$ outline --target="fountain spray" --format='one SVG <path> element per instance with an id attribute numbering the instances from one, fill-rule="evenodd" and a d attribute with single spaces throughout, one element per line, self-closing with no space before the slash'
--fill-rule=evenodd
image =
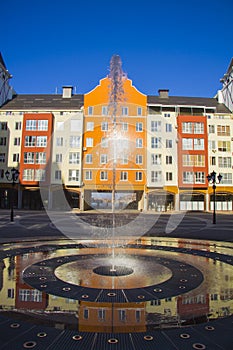
<path id="1" fill-rule="evenodd" d="M 114 258 L 115 260 L 115 232 L 116 222 L 115 209 L 116 187 L 116 176 L 117 154 L 117 116 L 119 113 L 119 103 L 123 101 L 124 92 L 123 87 L 123 80 L 124 74 L 122 68 L 122 64 L 121 59 L 119 55 L 113 55 L 110 62 L 110 72 L 109 76 L 111 84 L 110 86 L 109 103 L 109 111 L 112 118 L 112 131 L 113 153 L 112 180 L 112 222 L 113 228 L 112 232 L 113 232 L 112 236 L 113 241 L 112 246 L 112 258 L 113 262 L 111 271 L 115 271 Z"/>

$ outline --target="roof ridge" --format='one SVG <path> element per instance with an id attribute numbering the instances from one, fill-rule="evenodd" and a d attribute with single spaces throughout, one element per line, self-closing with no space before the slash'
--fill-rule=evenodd
<path id="1" fill-rule="evenodd" d="M 7 70 L 5 63 L 2 56 L 2 55 L 0 51 L 0 62 L 5 69 Z"/>

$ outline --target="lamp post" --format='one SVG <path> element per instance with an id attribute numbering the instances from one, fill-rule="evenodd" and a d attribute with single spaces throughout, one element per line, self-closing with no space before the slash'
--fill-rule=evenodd
<path id="1" fill-rule="evenodd" d="M 14 190 L 14 186 L 16 182 L 18 179 L 19 175 L 19 171 L 13 167 L 10 171 L 8 169 L 5 173 L 6 177 L 9 182 L 12 182 L 11 200 L 10 203 L 11 209 L 11 213 L 10 218 L 12 223 L 14 221 L 13 206 L 14 202 L 13 200 Z"/>
<path id="2" fill-rule="evenodd" d="M 221 176 L 220 172 L 218 176 L 215 175 L 217 175 L 215 171 L 211 171 L 213 172 L 207 175 L 207 179 L 209 183 L 212 183 L 213 193 L 213 224 L 216 224 L 216 184 L 221 182 L 222 178 L 222 174 Z M 218 183 L 217 181 L 218 178 Z"/>

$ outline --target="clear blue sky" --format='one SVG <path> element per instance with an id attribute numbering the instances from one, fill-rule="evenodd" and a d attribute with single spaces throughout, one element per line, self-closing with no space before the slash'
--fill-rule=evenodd
<path id="1" fill-rule="evenodd" d="M 213 97 L 221 85 L 219 81 L 225 72 L 233 55 L 233 27 L 232 22 L 233 0 L 167 0 L 163 1 L 151 0 L 47 0 L 1 0 L 0 12 L 1 10 L 0 29 L 1 33 L 0 48 L 7 67 L 13 77 L 10 83 L 18 93 L 55 93 L 57 86 L 59 93 L 63 84 L 76 86 L 76 93 L 85 93 L 91 90 L 98 84 L 99 80 L 108 74 L 110 59 L 113 54 L 120 54 L 123 64 L 123 69 L 140 92 L 147 94 L 157 94 L 158 89 L 165 88 L 170 89 L 170 95 Z"/>

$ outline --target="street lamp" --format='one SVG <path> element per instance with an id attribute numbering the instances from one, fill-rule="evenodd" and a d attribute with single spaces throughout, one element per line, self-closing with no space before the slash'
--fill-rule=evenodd
<path id="1" fill-rule="evenodd" d="M 14 221 L 13 208 L 14 201 L 13 200 L 14 190 L 14 186 L 19 176 L 19 171 L 13 167 L 10 172 L 8 169 L 5 173 L 6 177 L 9 182 L 12 182 L 11 200 L 11 215 L 10 217 L 12 223 Z"/>
<path id="2" fill-rule="evenodd" d="M 214 204 L 213 211 L 213 224 L 216 224 L 216 184 L 221 182 L 222 178 L 222 174 L 221 176 L 220 172 L 218 176 L 215 175 L 217 175 L 215 171 L 212 171 L 212 173 L 208 174 L 207 177 L 208 182 L 214 184 L 212 185 L 213 191 L 213 206 Z M 217 181 L 218 178 L 218 183 Z"/>

